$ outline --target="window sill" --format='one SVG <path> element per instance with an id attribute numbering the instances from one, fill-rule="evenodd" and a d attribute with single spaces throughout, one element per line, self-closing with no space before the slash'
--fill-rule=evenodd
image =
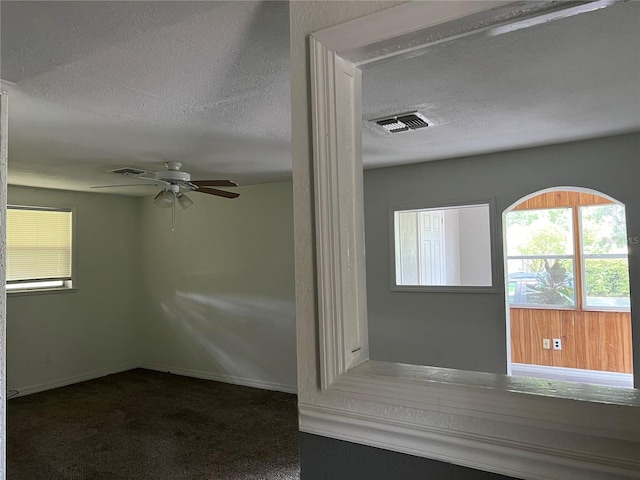
<path id="1" fill-rule="evenodd" d="M 12 296 L 21 296 L 42 295 L 57 294 L 72 293 L 76 293 L 78 290 L 78 288 L 54 288 L 50 289 L 12 290 L 6 290 L 7 297 Z"/>
<path id="2" fill-rule="evenodd" d="M 541 305 L 537 305 L 515 304 L 509 304 L 508 307 L 513 309 L 550 310 L 557 310 L 578 312 L 581 311 L 577 307 L 573 306 L 561 305 L 547 305 L 549 306 Z"/>
<path id="3" fill-rule="evenodd" d="M 500 292 L 497 286 L 475 286 L 453 285 L 402 285 L 392 284 L 391 291 L 400 292 L 411 292 L 434 293 L 486 293 L 495 294 Z"/>
<path id="4" fill-rule="evenodd" d="M 509 308 L 514 309 L 537 310 L 556 310 L 577 312 L 610 313 L 629 313 L 631 312 L 630 308 L 617 308 L 613 307 L 609 308 L 603 307 L 584 307 L 580 309 L 575 307 L 565 306 L 556 306 L 548 305 L 550 306 L 535 305 L 509 304 Z"/>
<path id="5" fill-rule="evenodd" d="M 636 421 L 640 406 L 640 391 L 627 388 L 602 387 L 555 380 L 548 380 L 372 361 L 368 361 L 339 376 L 331 386 L 315 394 L 312 401 L 303 389 L 299 401 L 301 431 L 440 460 L 520 478 L 572 478 L 608 480 L 636 477 L 639 465 L 636 452 L 640 433 Z"/>
<path id="6" fill-rule="evenodd" d="M 538 378 L 518 377 L 493 373 L 458 370 L 440 367 L 400 364 L 370 360 L 351 369 L 336 382 L 336 386 L 354 379 L 360 379 L 357 388 L 367 385 L 362 393 L 372 396 L 390 397 L 397 401 L 411 398 L 410 404 L 422 403 L 432 405 L 434 396 L 438 399 L 434 402 L 442 408 L 439 403 L 448 388 L 456 391 L 446 403 L 449 408 L 476 410 L 480 410 L 482 406 L 477 402 L 470 404 L 458 396 L 460 391 L 473 392 L 477 398 L 479 393 L 485 394 L 489 400 L 482 408 L 488 412 L 498 416 L 507 415 L 510 409 L 521 408 L 529 400 L 536 402 L 542 397 L 592 403 L 597 403 L 627 407 L 640 408 L 640 390 L 623 388 L 605 388 L 587 384 L 554 380 L 542 380 Z M 544 409 L 531 409 L 526 416 L 540 421 L 549 420 L 555 425 L 560 420 L 556 411 Z M 591 427 L 610 429 L 612 418 L 584 417 Z M 393 388 L 381 396 L 378 391 L 366 390 L 392 384 Z M 519 405 L 514 405 L 509 397 L 518 396 Z M 506 405 L 499 404 L 501 398 L 508 398 Z M 616 431 L 625 429 L 623 423 Z M 436 396 L 433 392 L 441 390 Z M 398 391 L 405 388 L 406 392 Z"/>

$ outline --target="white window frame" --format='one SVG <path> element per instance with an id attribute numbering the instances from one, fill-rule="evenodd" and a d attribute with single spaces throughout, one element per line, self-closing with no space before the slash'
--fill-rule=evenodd
<path id="1" fill-rule="evenodd" d="M 7 209 L 13 208 L 27 210 L 56 211 L 71 212 L 71 277 L 67 280 L 62 280 L 60 285 L 49 286 L 43 284 L 50 279 L 37 280 L 32 282 L 18 282 L 10 284 L 6 281 L 5 286 L 7 295 L 14 296 L 65 293 L 72 293 L 78 291 L 76 259 L 77 261 L 76 234 L 77 230 L 76 223 L 76 205 L 22 205 L 14 203 L 7 205 Z M 25 285 L 22 288 L 18 285 Z"/>
<path id="2" fill-rule="evenodd" d="M 629 265 L 629 254 L 584 254 L 584 240 L 581 209 L 584 206 L 595 206 L 593 205 L 578 205 L 578 231 L 574 230 L 572 221 L 571 233 L 573 246 L 578 242 L 579 250 L 570 254 L 558 255 L 507 255 L 507 233 L 505 228 L 505 260 L 536 259 L 562 259 L 571 260 L 573 267 L 572 273 L 575 279 L 578 262 L 580 266 L 581 284 L 580 290 L 574 289 L 574 305 L 568 305 L 508 303 L 510 308 L 565 310 L 600 312 L 630 312 L 630 307 L 610 306 L 587 306 L 586 266 L 584 262 L 588 259 L 617 259 L 626 260 Z M 567 187 L 564 190 L 575 191 L 581 191 L 607 198 L 613 203 L 626 208 L 623 204 L 601 192 L 581 188 Z M 533 211 L 553 209 L 569 209 L 573 218 L 574 206 L 563 206 L 561 207 L 537 208 L 524 211 Z M 516 210 L 510 209 L 504 213 L 505 223 L 507 215 Z M 505 262 L 505 278 L 509 275 L 508 267 Z M 544 191 L 532 195 L 534 196 L 544 193 Z M 580 303 L 581 308 L 577 307 Z"/>
<path id="3" fill-rule="evenodd" d="M 570 229 L 572 250 L 572 254 L 557 254 L 535 255 L 511 255 L 505 254 L 505 266 L 507 282 L 509 273 L 508 268 L 508 260 L 532 260 L 539 259 L 570 260 L 572 263 L 572 275 L 574 279 L 576 275 L 576 259 L 577 255 L 574 248 L 576 235 L 579 233 L 574 231 L 572 220 Z M 509 303 L 507 298 L 508 307 L 514 308 L 561 310 L 578 310 L 578 297 L 581 293 L 574 288 L 573 305 L 540 304 L 516 303 Z M 573 220 L 573 207 L 563 207 L 538 208 L 524 211 L 556 210 L 565 209 L 569 211 Z M 507 252 L 508 246 L 507 231 L 505 227 L 505 252 Z M 505 212 L 505 226 L 507 214 L 517 211 L 513 209 Z"/>
<path id="4" fill-rule="evenodd" d="M 621 312 L 631 312 L 630 307 L 587 306 L 586 260 L 591 259 L 617 259 L 626 260 L 629 267 L 629 253 L 623 254 L 584 254 L 584 242 L 583 227 L 582 204 L 578 208 L 578 220 L 580 240 L 580 246 L 581 278 L 582 311 L 592 311 L 596 312 L 600 311 Z M 614 199 L 609 199 L 616 204 L 624 207 L 626 212 L 626 206 Z M 596 193 L 601 196 L 606 196 L 599 193 Z M 628 226 L 627 228 L 627 239 L 628 237 Z"/>
<path id="5" fill-rule="evenodd" d="M 622 306 L 607 306 L 587 305 L 587 295 L 586 272 L 586 261 L 591 259 L 596 260 L 600 259 L 607 260 L 605 259 L 614 260 L 626 260 L 628 265 L 628 254 L 581 254 L 581 263 L 582 285 L 583 311 L 604 312 L 630 312 L 630 307 Z M 582 242 L 580 247 L 583 247 Z"/>
<path id="6" fill-rule="evenodd" d="M 637 453 L 640 443 L 640 391 L 632 389 L 604 389 L 591 386 L 511 377 L 503 375 L 371 361 L 368 356 L 361 149 L 361 68 L 366 63 L 399 55 L 411 54 L 428 44 L 463 34 L 457 27 L 471 24 L 489 28 L 498 7 L 514 21 L 522 18 L 535 3 L 485 2 L 411 2 L 315 33 L 310 37 L 311 93 L 313 128 L 313 178 L 316 244 L 296 242 L 296 251 L 306 271 L 306 251 L 315 250 L 317 307 L 304 286 L 298 286 L 298 350 L 300 427 L 303 431 L 527 479 L 606 479 L 637 478 L 640 462 Z M 294 184 L 296 211 L 305 211 L 308 186 L 304 175 Z M 318 319 L 317 325 L 309 321 L 309 315 Z"/>
<path id="7" fill-rule="evenodd" d="M 390 290 L 395 291 L 420 292 L 483 293 L 497 293 L 501 284 L 500 273 L 497 267 L 497 249 L 496 234 L 497 230 L 496 211 L 496 202 L 494 197 L 490 199 L 432 203 L 420 203 L 390 206 L 389 211 L 389 226 Z M 397 257 L 395 231 L 396 233 L 395 213 L 414 210 L 443 210 L 470 207 L 487 206 L 489 210 L 489 222 L 491 273 L 491 285 L 474 286 L 470 285 L 405 285 L 397 283 L 396 270 Z"/>

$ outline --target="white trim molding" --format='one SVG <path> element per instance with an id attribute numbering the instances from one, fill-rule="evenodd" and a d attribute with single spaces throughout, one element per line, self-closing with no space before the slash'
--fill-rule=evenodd
<path id="1" fill-rule="evenodd" d="M 301 277 L 297 295 L 298 362 L 300 427 L 302 431 L 430 458 L 525 479 L 637 479 L 640 473 L 640 390 L 609 388 L 567 382 L 370 361 L 368 356 L 361 151 L 361 69 L 367 65 L 406 55 L 416 55 L 431 45 L 474 34 L 562 7 L 562 2 L 447 2 L 411 2 L 315 33 L 310 37 L 311 100 L 313 127 L 313 197 L 305 196 L 306 176 L 294 160 L 294 209 L 304 211 L 311 200 L 314 207 L 315 245 L 309 246 L 309 239 L 296 238 L 296 262 L 305 267 L 309 248 L 315 249 L 316 280 Z M 309 288 L 317 294 L 317 305 L 311 306 Z"/>
<path id="2" fill-rule="evenodd" d="M 256 388 L 293 394 L 297 393 L 297 387 L 293 385 L 221 374 L 207 371 L 197 370 L 143 362 L 144 363 L 125 364 L 101 370 L 95 371 L 42 383 L 26 386 L 13 386 L 7 390 L 19 392 L 11 398 L 20 397 L 99 378 L 139 368 L 189 377 Z"/>
<path id="3" fill-rule="evenodd" d="M 15 391 L 19 392 L 11 398 L 16 398 L 49 390 L 74 384 L 100 378 L 108 375 L 115 374 L 138 368 L 136 364 L 124 364 L 118 366 L 64 378 L 32 385 L 24 386 L 12 386 L 9 390 Z"/>
<path id="4" fill-rule="evenodd" d="M 352 64 L 343 60 L 312 38 L 311 43 L 313 61 L 311 67 L 313 77 L 318 80 L 313 91 L 312 108 L 317 113 L 314 140 L 315 209 L 318 238 L 316 254 L 318 267 L 319 313 L 326 321 L 320 324 L 322 347 L 322 388 L 326 389 L 339 375 L 368 358 L 366 319 L 366 296 L 362 287 L 365 283 L 364 252 L 359 246 L 364 244 L 364 219 L 357 214 L 363 211 L 362 176 L 360 138 L 351 127 L 361 116 L 359 96 L 354 94 L 354 89 L 361 84 L 360 71 Z M 345 321 L 346 317 L 357 321 Z"/>
<path id="5" fill-rule="evenodd" d="M 266 390 L 283 392 L 293 394 L 297 393 L 297 387 L 294 385 L 235 376 L 200 370 L 191 369 L 143 362 L 136 367 L 161 372 L 201 379 L 244 386 Z"/>
<path id="6" fill-rule="evenodd" d="M 3 90 L 0 94 L 0 277 L 1 281 L 0 286 L 0 431 L 2 435 L 0 439 L 0 480 L 4 480 L 6 476 L 6 352 L 6 287 L 5 283 L 6 275 L 6 218 L 7 196 L 7 164 L 8 142 L 8 95 Z"/>
<path id="7" fill-rule="evenodd" d="M 511 375 L 525 377 L 543 378 L 553 380 L 560 380 L 585 383 L 612 387 L 633 388 L 633 375 L 629 373 L 624 373 L 561 367 L 516 363 L 511 363 Z"/>

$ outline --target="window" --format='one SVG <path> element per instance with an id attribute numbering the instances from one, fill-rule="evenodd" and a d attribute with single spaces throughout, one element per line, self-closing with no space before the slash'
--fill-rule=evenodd
<path id="1" fill-rule="evenodd" d="M 7 271 L 7 291 L 18 291 L 50 289 L 67 289 L 72 287 L 72 210 L 9 206 L 7 210 L 7 244 L 6 249 Z"/>
<path id="2" fill-rule="evenodd" d="M 491 243 L 490 226 L 490 204 L 476 204 L 448 207 L 399 210 L 393 211 L 395 286 L 441 286 L 490 287 L 492 283 Z"/>
<path id="3" fill-rule="evenodd" d="M 584 306 L 588 308 L 599 308 L 630 309 L 630 291 L 628 273 L 628 260 L 625 209 L 622 205 L 613 204 L 608 205 L 580 206 L 580 222 L 582 230 L 582 264 L 584 295 Z"/>
<path id="4" fill-rule="evenodd" d="M 574 248 L 572 215 L 571 208 L 550 208 L 546 209 L 514 211 L 508 213 L 506 218 L 507 228 L 507 246 L 508 296 L 510 304 L 549 306 L 575 306 L 574 277 Z"/>
<path id="5" fill-rule="evenodd" d="M 506 214 L 508 290 L 508 300 L 511 305 L 559 308 L 613 309 L 626 310 L 630 309 L 625 214 L 624 206 L 610 203 L 556 208 L 514 210 Z"/>

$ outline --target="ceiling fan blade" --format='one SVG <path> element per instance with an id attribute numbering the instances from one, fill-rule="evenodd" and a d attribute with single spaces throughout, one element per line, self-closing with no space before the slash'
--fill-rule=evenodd
<path id="1" fill-rule="evenodd" d="M 239 197 L 240 194 L 233 192 L 229 192 L 217 189 L 206 187 L 202 187 L 195 191 L 197 192 L 209 194 L 223 197 L 228 198 L 235 198 Z"/>
<path id="2" fill-rule="evenodd" d="M 159 186 L 159 184 L 153 183 L 139 183 L 135 184 L 130 184 L 110 185 L 95 186 L 89 187 L 92 189 L 109 188 L 122 187 L 143 186 Z"/>
<path id="3" fill-rule="evenodd" d="M 212 187 L 221 186 L 234 187 L 239 186 L 235 182 L 228 180 L 191 180 L 191 184 L 192 183 L 199 187 L 208 187 L 206 186 Z"/>

